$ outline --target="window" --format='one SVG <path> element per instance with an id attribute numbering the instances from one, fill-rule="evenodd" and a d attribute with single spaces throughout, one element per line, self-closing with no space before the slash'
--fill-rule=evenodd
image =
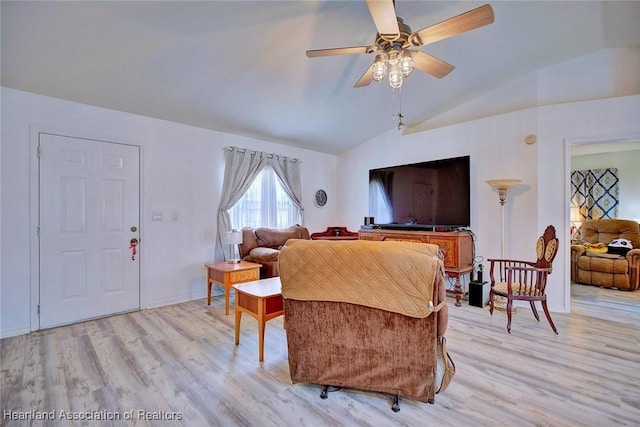
<path id="1" fill-rule="evenodd" d="M 244 195 L 229 211 L 233 228 L 240 229 L 245 226 L 276 228 L 284 228 L 301 222 L 297 208 L 285 192 L 272 167 L 266 166 L 259 174 Z"/>
<path id="2" fill-rule="evenodd" d="M 393 222 L 393 210 L 390 199 L 381 176 L 378 175 L 371 178 L 369 186 L 369 215 L 373 216 L 376 224 L 385 224 Z"/>

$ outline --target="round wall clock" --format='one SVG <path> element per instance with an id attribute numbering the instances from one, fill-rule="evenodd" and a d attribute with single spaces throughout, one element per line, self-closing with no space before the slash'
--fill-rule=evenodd
<path id="1" fill-rule="evenodd" d="M 314 198 L 314 202 L 317 207 L 324 207 L 327 202 L 327 196 L 326 191 L 322 189 L 318 189 L 315 193 Z"/>

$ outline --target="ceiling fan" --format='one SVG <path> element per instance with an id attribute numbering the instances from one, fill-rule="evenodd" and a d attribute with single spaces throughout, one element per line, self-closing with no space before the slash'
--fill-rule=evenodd
<path id="1" fill-rule="evenodd" d="M 395 89 L 401 87 L 404 79 L 416 68 L 437 78 L 443 78 L 455 68 L 453 65 L 416 49 L 426 45 L 490 24 L 494 22 L 494 15 L 492 7 L 488 4 L 469 11 L 418 31 L 412 32 L 410 27 L 401 18 L 396 16 L 394 0 L 367 0 L 367 5 L 377 30 L 374 45 L 311 50 L 307 50 L 306 54 L 308 58 L 350 54 L 376 54 L 375 61 L 365 72 L 353 87 L 363 87 L 368 85 L 373 81 L 382 81 L 388 74 L 390 86 Z"/>

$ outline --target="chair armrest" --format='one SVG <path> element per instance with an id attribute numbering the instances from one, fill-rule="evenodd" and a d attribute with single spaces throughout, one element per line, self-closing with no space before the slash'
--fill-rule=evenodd
<path id="1" fill-rule="evenodd" d="M 636 263 L 636 264 L 640 262 L 640 248 L 635 248 L 626 253 L 626 257 L 629 264 Z"/>
<path id="2" fill-rule="evenodd" d="M 631 250 L 626 254 L 626 258 L 629 266 L 629 276 L 630 290 L 637 290 L 640 286 L 640 249 L 636 248 Z"/>
<path id="3" fill-rule="evenodd" d="M 578 258 L 586 253 L 586 247 L 583 245 L 579 245 L 571 245 L 570 249 L 571 249 L 570 277 L 571 281 L 577 282 L 578 276 Z"/>
<path id="4" fill-rule="evenodd" d="M 505 259 L 490 258 L 486 260 L 490 263 L 489 276 L 492 286 L 496 281 L 501 282 L 507 282 L 507 267 L 520 267 L 535 266 L 535 262 L 521 260 Z"/>
<path id="5" fill-rule="evenodd" d="M 247 256 L 254 248 L 258 247 L 258 245 L 254 230 L 252 227 L 242 227 L 243 237 L 243 242 L 239 246 L 240 257 L 243 258 Z"/>
<path id="6" fill-rule="evenodd" d="M 508 267 L 504 267 L 508 270 L 517 271 L 538 271 L 543 273 L 545 272 L 550 273 L 553 269 L 553 267 L 536 267 L 535 265 L 529 266 L 511 265 L 506 266 Z"/>
<path id="7" fill-rule="evenodd" d="M 491 263 L 498 262 L 503 262 L 511 264 L 523 263 L 526 264 L 535 265 L 535 262 L 521 260 L 509 259 L 504 259 L 490 258 L 486 260 Z"/>
<path id="8" fill-rule="evenodd" d="M 586 248 L 584 245 L 580 245 L 576 244 L 575 245 L 571 245 L 571 249 L 572 259 L 573 259 L 575 253 L 575 256 L 576 258 L 582 255 L 586 252 Z"/>
<path id="9" fill-rule="evenodd" d="M 510 271 L 537 272 L 542 272 L 551 273 L 552 271 L 552 267 L 546 267 L 542 268 L 542 267 L 529 266 L 525 267 L 521 266 L 508 266 L 507 265 L 506 270 Z"/>

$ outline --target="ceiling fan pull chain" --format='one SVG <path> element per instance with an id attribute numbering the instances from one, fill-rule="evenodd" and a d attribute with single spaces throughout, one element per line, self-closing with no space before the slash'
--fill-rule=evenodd
<path id="1" fill-rule="evenodd" d="M 397 98 L 400 96 L 396 94 L 402 90 L 400 89 L 392 89 L 392 118 L 395 118 L 398 114 L 398 106 Z M 401 105 L 401 101 L 400 99 L 400 103 Z"/>
<path id="2" fill-rule="evenodd" d="M 392 94 L 392 101 L 393 109 L 394 113 L 392 117 L 398 119 L 397 127 L 399 132 L 405 125 L 402 121 L 404 117 L 402 113 L 402 97 L 401 88 L 393 89 Z M 398 106 L 396 110 L 396 90 L 398 93 Z M 399 111 L 396 114 L 395 111 Z"/>

